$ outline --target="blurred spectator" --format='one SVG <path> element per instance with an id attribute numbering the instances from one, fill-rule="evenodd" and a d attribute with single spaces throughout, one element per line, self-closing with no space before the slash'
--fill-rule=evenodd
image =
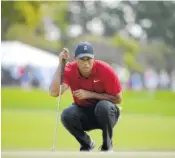
<path id="1" fill-rule="evenodd" d="M 21 78 L 24 73 L 24 67 L 20 66 L 18 68 L 19 77 Z"/>
<path id="2" fill-rule="evenodd" d="M 135 72 L 131 74 L 130 79 L 131 88 L 134 90 L 142 90 L 143 86 L 141 74 L 137 72 Z"/>
<path id="3" fill-rule="evenodd" d="M 49 90 L 49 88 L 52 78 L 51 74 L 51 70 L 49 69 L 44 69 L 40 71 L 42 78 L 41 86 L 39 87 L 43 90 L 47 90 L 45 91 Z"/>
<path id="4" fill-rule="evenodd" d="M 25 72 L 22 73 L 21 80 L 21 87 L 26 90 L 29 90 L 30 88 L 30 71 L 29 67 L 30 69 L 29 65 L 26 65 L 23 70 Z"/>
<path id="5" fill-rule="evenodd" d="M 1 67 L 1 76 L 2 74 L 1 79 L 1 86 L 8 86 L 12 84 L 12 81 L 13 79 L 9 70 L 4 68 L 5 67 Z"/>
<path id="6" fill-rule="evenodd" d="M 145 86 L 149 91 L 154 92 L 157 88 L 159 81 L 157 72 L 150 68 L 151 69 L 146 70 L 144 74 L 144 80 Z"/>
<path id="7" fill-rule="evenodd" d="M 160 73 L 159 78 L 159 82 L 161 90 L 162 89 L 168 89 L 169 83 L 170 83 L 170 79 L 168 73 L 164 70 L 163 69 Z"/>
<path id="8" fill-rule="evenodd" d="M 12 84 L 14 83 L 15 85 L 15 81 L 19 79 L 20 77 L 18 72 L 18 68 L 17 67 L 13 67 L 10 69 L 10 73 L 12 78 L 13 79 Z"/>
<path id="9" fill-rule="evenodd" d="M 128 85 L 130 74 L 129 70 L 126 68 L 122 67 L 122 69 L 121 67 L 119 71 L 118 69 L 118 73 L 117 73 L 121 82 L 122 86 L 123 89 L 127 89 L 128 87 Z"/>
<path id="10" fill-rule="evenodd" d="M 171 87 L 173 92 L 175 92 L 175 68 L 172 72 L 171 79 Z"/>

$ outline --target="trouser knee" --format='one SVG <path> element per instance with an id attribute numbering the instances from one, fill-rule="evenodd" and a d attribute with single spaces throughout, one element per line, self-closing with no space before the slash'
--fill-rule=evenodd
<path id="1" fill-rule="evenodd" d="M 71 112 L 69 108 L 68 108 L 64 110 L 61 115 L 61 121 L 63 125 L 67 128 L 69 128 L 67 127 L 74 125 L 72 124 L 76 122 L 76 121 L 74 113 Z"/>
<path id="2" fill-rule="evenodd" d="M 71 119 L 70 115 L 69 115 L 67 110 L 64 110 L 61 115 L 61 121 L 64 126 L 68 124 L 69 124 L 70 121 L 71 123 Z"/>
<path id="3" fill-rule="evenodd" d="M 106 124 L 107 123 L 112 125 L 113 126 L 114 126 L 118 119 L 120 114 L 119 108 L 117 106 L 110 102 L 105 100 L 101 100 L 103 101 L 99 101 L 96 106 L 95 110 L 95 114 L 99 123 L 102 125 Z"/>

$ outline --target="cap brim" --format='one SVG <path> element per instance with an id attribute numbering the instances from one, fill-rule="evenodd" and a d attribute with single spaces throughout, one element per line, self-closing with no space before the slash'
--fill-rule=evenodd
<path id="1" fill-rule="evenodd" d="M 94 58 L 94 55 L 92 54 L 87 54 L 89 53 L 85 54 L 87 53 L 83 54 L 79 54 L 77 57 L 77 58 L 81 59 L 79 58 L 87 57 Z"/>

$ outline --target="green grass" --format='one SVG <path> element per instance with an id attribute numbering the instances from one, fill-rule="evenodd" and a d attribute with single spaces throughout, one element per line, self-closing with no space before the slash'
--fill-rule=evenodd
<path id="1" fill-rule="evenodd" d="M 54 111 L 40 110 L 30 110 L 26 111 L 20 110 L 3 110 L 2 115 L 2 149 L 15 149 L 13 148 L 22 149 L 48 149 L 52 147 L 53 134 L 55 123 L 56 114 Z M 175 149 L 175 139 L 174 135 L 175 131 L 175 118 L 173 117 L 145 116 L 147 115 L 135 115 L 125 114 L 120 120 L 115 128 L 114 135 L 114 148 L 117 150 L 131 149 L 150 150 L 171 150 Z M 60 121 L 59 124 L 57 139 L 57 149 L 75 149 L 79 148 L 79 146 L 75 139 L 65 130 Z M 98 148 L 101 144 L 101 130 L 95 130 L 89 133 L 96 142 Z"/>
<path id="2" fill-rule="evenodd" d="M 164 92 L 161 91 L 156 93 L 152 98 L 149 93 L 145 91 L 146 92 L 138 92 L 128 91 L 123 93 L 123 101 L 122 105 L 124 114 L 125 113 L 146 114 L 154 114 L 171 116 L 175 116 L 175 93 L 169 92 L 164 91 Z M 2 90 L 2 109 L 52 109 L 56 109 L 57 103 L 57 98 L 54 98 L 50 96 L 48 92 L 43 92 L 39 90 L 25 91 L 15 88 L 13 89 L 5 88 L 3 89 Z M 67 91 L 61 98 L 61 104 L 60 109 L 62 110 L 73 102 L 72 97 L 70 91 Z"/>
<path id="3" fill-rule="evenodd" d="M 16 88 L 11 89 L 7 88 L 3 88 L 5 89 L 2 89 L 2 108 L 4 109 L 8 108 L 6 109 L 56 109 L 57 105 L 57 98 L 51 97 L 48 92 L 42 91 L 41 91 L 37 89 L 30 91 L 24 91 L 20 89 Z M 67 91 L 65 95 L 62 96 L 62 101 L 61 108 L 64 109 L 64 108 L 72 103 L 72 97 L 70 91 Z"/>
<path id="4" fill-rule="evenodd" d="M 155 93 L 154 97 L 151 97 L 148 92 L 138 92 L 126 91 L 123 96 L 124 100 L 121 106 L 123 107 L 121 119 L 115 128 L 113 141 L 115 150 L 175 150 L 175 139 L 174 135 L 175 131 L 175 93 L 163 91 Z M 11 149 L 41 149 L 45 148 L 49 149 L 52 147 L 53 135 L 55 124 L 56 114 L 57 98 L 50 97 L 48 92 L 43 92 L 39 90 L 33 90 L 28 92 L 15 88 L 3 88 L 1 92 L 2 106 L 2 150 Z M 57 138 L 57 149 L 63 149 L 65 150 L 72 149 L 76 150 L 79 146 L 75 139 L 66 131 L 59 121 L 59 126 Z M 72 103 L 72 97 L 70 91 L 69 91 L 62 96 L 61 105 L 61 111 L 63 109 Z M 101 131 L 96 130 L 89 133 L 95 141 L 97 145 L 95 151 L 101 144 Z"/>

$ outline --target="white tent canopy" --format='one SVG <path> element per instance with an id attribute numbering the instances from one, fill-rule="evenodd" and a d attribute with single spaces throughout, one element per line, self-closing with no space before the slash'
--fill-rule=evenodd
<path id="1" fill-rule="evenodd" d="M 13 66 L 25 65 L 29 64 L 35 66 L 49 68 L 53 68 L 57 67 L 59 63 L 58 63 L 59 61 L 57 56 L 52 54 L 49 52 L 42 50 L 39 49 L 26 44 L 22 43 L 18 41 L 5 41 L 1 42 L 1 65 L 6 67 Z"/>

